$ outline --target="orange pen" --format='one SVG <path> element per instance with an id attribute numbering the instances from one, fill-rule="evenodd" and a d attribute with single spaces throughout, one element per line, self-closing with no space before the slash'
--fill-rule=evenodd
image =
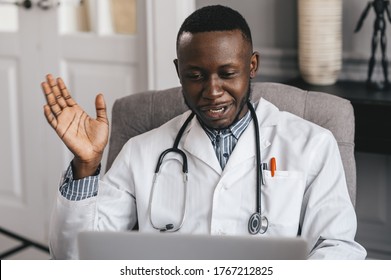
<path id="1" fill-rule="evenodd" d="M 273 156 L 270 161 L 270 164 L 271 176 L 274 177 L 276 169 L 276 160 Z"/>

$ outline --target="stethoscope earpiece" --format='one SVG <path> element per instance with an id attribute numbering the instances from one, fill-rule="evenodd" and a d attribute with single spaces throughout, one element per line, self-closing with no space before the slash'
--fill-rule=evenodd
<path id="1" fill-rule="evenodd" d="M 166 228 L 162 228 L 161 227 L 160 232 L 164 232 L 169 231 L 173 229 L 174 229 L 174 225 L 172 224 L 168 224 L 164 227 Z"/>

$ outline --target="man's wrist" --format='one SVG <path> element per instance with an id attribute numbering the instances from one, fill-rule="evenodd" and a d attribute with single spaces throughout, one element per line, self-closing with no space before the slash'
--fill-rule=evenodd
<path id="1" fill-rule="evenodd" d="M 96 176 L 100 174 L 100 170 L 101 166 L 100 161 L 88 162 L 82 162 L 74 158 L 71 163 L 73 174 L 73 176 L 74 180 L 78 180 L 87 177 L 92 176 Z"/>
<path id="2" fill-rule="evenodd" d="M 68 200 L 73 201 L 77 201 L 82 200 L 96 196 L 98 192 L 98 185 L 99 177 L 98 177 L 100 170 L 100 165 L 96 172 L 93 176 L 89 176 L 78 180 L 74 180 L 72 168 L 72 162 L 68 167 L 64 175 L 63 180 L 60 185 L 59 190 L 62 196 Z"/>

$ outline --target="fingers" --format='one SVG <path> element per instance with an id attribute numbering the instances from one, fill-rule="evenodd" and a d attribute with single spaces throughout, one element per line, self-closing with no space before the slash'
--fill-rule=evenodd
<path id="1" fill-rule="evenodd" d="M 108 121 L 106 107 L 105 101 L 103 95 L 104 94 L 98 94 L 96 97 L 95 104 L 96 110 L 97 120 L 100 121 L 104 122 L 108 124 Z"/>
<path id="2" fill-rule="evenodd" d="M 61 92 L 62 97 L 63 97 L 67 104 L 67 105 L 72 107 L 72 106 L 76 105 L 76 103 L 71 96 L 66 87 L 65 84 L 61 78 L 58 78 L 57 80 L 58 86 Z"/>
<path id="3" fill-rule="evenodd" d="M 49 105 L 44 105 L 44 113 L 46 118 L 48 122 L 52 127 L 52 128 L 56 129 L 57 127 L 57 120 L 52 113 L 52 112 Z"/>
<path id="4" fill-rule="evenodd" d="M 47 105 L 48 105 L 51 111 L 54 115 L 56 117 L 57 117 L 62 113 L 62 109 L 58 103 L 55 95 L 50 86 L 47 82 L 43 82 L 41 85 L 47 101 Z"/>
<path id="5" fill-rule="evenodd" d="M 73 100 L 66 87 L 65 84 L 61 78 L 57 78 L 57 82 L 50 73 L 46 77 L 46 81 L 41 84 L 44 93 L 49 107 L 54 117 L 57 118 L 61 114 L 63 109 L 67 107 L 73 107 L 77 103 Z"/>
<path id="6" fill-rule="evenodd" d="M 46 76 L 47 80 L 47 84 L 48 83 L 56 99 L 57 104 L 63 109 L 66 107 L 67 107 L 67 103 L 66 103 L 56 82 L 54 78 L 50 74 Z"/>

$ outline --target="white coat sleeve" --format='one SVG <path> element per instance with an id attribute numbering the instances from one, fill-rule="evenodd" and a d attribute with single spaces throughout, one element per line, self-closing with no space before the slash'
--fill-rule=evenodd
<path id="1" fill-rule="evenodd" d="M 131 184 L 130 172 L 127 172 L 129 162 L 130 152 L 129 145 L 125 145 L 121 152 L 118 156 L 109 172 L 99 181 L 98 192 L 97 196 L 78 201 L 71 201 L 66 199 L 58 192 L 55 206 L 52 213 L 49 236 L 49 244 L 51 255 L 53 259 L 78 259 L 77 237 L 78 233 L 84 231 L 112 230 L 117 231 L 132 229 L 137 220 L 135 197 L 134 196 L 134 188 Z"/>
<path id="2" fill-rule="evenodd" d="M 347 188 L 344 170 L 337 143 L 331 133 L 327 131 L 318 136 L 312 149 L 312 154 L 308 163 L 310 170 L 308 175 L 309 181 L 304 196 L 304 201 L 301 213 L 301 236 L 308 241 L 310 254 L 309 259 L 364 259 L 366 255 L 365 249 L 354 240 L 356 232 L 357 224 L 355 211 L 350 199 Z"/>

